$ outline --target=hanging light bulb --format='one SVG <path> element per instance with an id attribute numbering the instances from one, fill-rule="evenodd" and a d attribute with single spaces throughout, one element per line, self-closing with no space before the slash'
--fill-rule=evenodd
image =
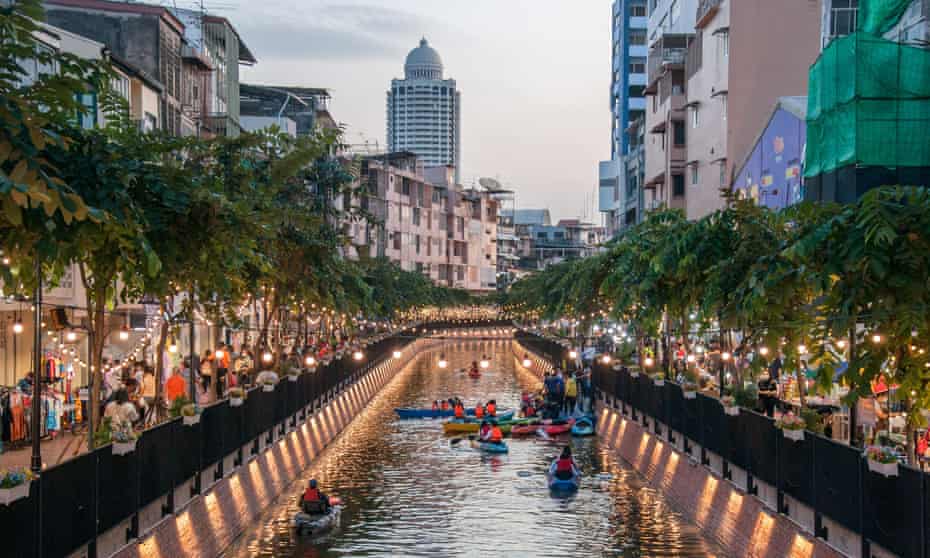
<path id="1" fill-rule="evenodd" d="M 19 320 L 17 319 L 14 323 L 12 327 L 13 331 L 15 334 L 19 334 L 23 332 L 24 331 L 24 327 L 23 323 Z"/>
<path id="2" fill-rule="evenodd" d="M 688 354 L 686 358 L 687 362 L 689 363 L 693 363 L 697 360 L 696 359 L 695 355 L 691 354 Z"/>
<path id="3" fill-rule="evenodd" d="M 837 340 L 836 344 L 839 349 L 845 349 L 847 345 L 847 344 L 846 340 L 842 339 L 838 340 Z"/>
<path id="4" fill-rule="evenodd" d="M 570 350 L 569 353 L 569 358 L 572 359 L 576 359 L 578 355 L 577 351 L 573 350 Z"/>
<path id="5" fill-rule="evenodd" d="M 602 356 L 602 359 L 601 359 L 604 364 L 610 364 L 611 360 L 611 356 L 606 354 Z"/>
<path id="6" fill-rule="evenodd" d="M 397 350 L 393 351 L 393 358 L 397 359 L 401 357 L 402 355 L 401 351 Z"/>
<path id="7" fill-rule="evenodd" d="M 124 325 L 120 330 L 119 333 L 119 339 L 123 341 L 124 341 L 128 340 L 130 336 L 130 332 L 128 327 Z"/>
<path id="8" fill-rule="evenodd" d="M 307 355 L 305 358 L 305 362 L 306 366 L 311 367 L 313 367 L 316 363 L 316 359 L 311 355 Z"/>
<path id="9" fill-rule="evenodd" d="M 646 357 L 644 360 L 644 365 L 647 367 L 652 367 L 654 364 L 654 359 L 651 357 Z"/>
<path id="10" fill-rule="evenodd" d="M 532 362 L 526 353 L 523 358 L 522 363 L 524 367 L 529 368 L 532 366 Z"/>
<path id="11" fill-rule="evenodd" d="M 873 343 L 877 344 L 882 342 L 882 337 L 881 335 L 876 333 L 872 335 L 871 339 Z"/>
<path id="12" fill-rule="evenodd" d="M 721 355 L 722 360 L 725 361 L 729 361 L 732 355 L 728 352 L 723 352 Z"/>
<path id="13" fill-rule="evenodd" d="M 768 347 L 764 346 L 763 346 L 759 348 L 759 354 L 763 356 L 765 356 L 769 354 L 769 350 Z"/>
<path id="14" fill-rule="evenodd" d="M 217 349 L 215 352 L 215 358 L 218 359 L 222 359 L 225 357 L 225 353 L 223 349 Z"/>
<path id="15" fill-rule="evenodd" d="M 274 357 L 273 353 L 267 350 L 263 352 L 262 357 L 263 362 L 267 363 L 271 363 L 273 361 Z"/>
<path id="16" fill-rule="evenodd" d="M 73 342 L 77 340 L 77 333 L 72 330 L 67 332 L 65 337 L 68 342 Z"/>
<path id="17" fill-rule="evenodd" d="M 364 357 L 364 354 L 360 351 L 356 350 L 353 354 L 353 359 L 357 361 L 361 361 Z"/>
<path id="18" fill-rule="evenodd" d="M 802 344 L 801 344 L 799 345 L 798 346 L 798 353 L 801 354 L 805 354 L 807 353 L 807 349 L 806 345 Z"/>
<path id="19" fill-rule="evenodd" d="M 169 342 L 168 351 L 173 354 L 178 352 L 178 347 L 175 339 L 172 337 Z"/>

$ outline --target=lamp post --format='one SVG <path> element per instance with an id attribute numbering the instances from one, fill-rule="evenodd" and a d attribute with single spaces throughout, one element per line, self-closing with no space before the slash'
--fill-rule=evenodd
<path id="1" fill-rule="evenodd" d="M 36 284 L 33 303 L 34 334 L 33 339 L 33 373 L 34 377 L 31 416 L 32 447 L 31 464 L 32 473 L 41 473 L 42 463 L 40 443 L 41 409 L 41 378 L 42 356 L 41 328 L 42 280 L 41 260 L 36 254 L 34 263 Z"/>

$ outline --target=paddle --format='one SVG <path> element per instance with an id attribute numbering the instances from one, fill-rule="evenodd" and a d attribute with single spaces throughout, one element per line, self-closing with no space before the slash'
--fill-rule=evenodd
<path id="1" fill-rule="evenodd" d="M 452 438 L 450 441 L 450 446 L 458 445 L 460 443 L 466 438 L 456 437 L 458 438 Z M 468 440 L 472 441 L 476 439 L 476 436 L 470 434 L 467 438 Z"/>

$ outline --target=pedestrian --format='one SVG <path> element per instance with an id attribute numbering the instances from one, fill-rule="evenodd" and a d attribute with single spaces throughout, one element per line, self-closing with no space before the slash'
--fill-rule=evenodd
<path id="1" fill-rule="evenodd" d="M 214 374 L 214 358 L 212 350 L 206 349 L 200 363 L 200 381 L 202 390 L 207 401 L 209 401 L 210 395 L 210 389 L 213 384 Z"/>
<path id="2" fill-rule="evenodd" d="M 568 372 L 565 381 L 565 390 L 564 407 L 563 407 L 565 414 L 570 415 L 574 414 L 578 391 L 577 388 L 577 383 L 573 372 Z"/>
<path id="3" fill-rule="evenodd" d="M 767 372 L 763 372 L 757 383 L 758 393 L 759 400 L 763 407 L 764 413 L 768 416 L 774 418 L 775 414 L 775 409 L 777 401 L 777 385 L 775 381 Z"/>
<path id="4" fill-rule="evenodd" d="M 143 368 L 141 398 L 141 402 L 144 409 L 144 424 L 148 425 L 154 422 L 156 411 L 156 382 L 154 370 L 148 365 Z"/>
<path id="5" fill-rule="evenodd" d="M 168 380 L 165 385 L 165 396 L 169 404 L 179 397 L 187 395 L 187 385 L 183 376 L 181 368 L 177 366 L 173 368 L 171 377 Z"/>

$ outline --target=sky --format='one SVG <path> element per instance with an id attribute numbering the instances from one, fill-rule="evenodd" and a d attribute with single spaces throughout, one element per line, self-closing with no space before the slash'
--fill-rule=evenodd
<path id="1" fill-rule="evenodd" d="M 462 93 L 462 183 L 469 185 L 480 176 L 494 177 L 517 193 L 517 208 L 550 207 L 553 219 L 586 216 L 597 223 L 597 161 L 609 158 L 610 138 L 609 88 L 610 74 L 610 0 L 212 0 L 204 0 L 207 10 L 229 18 L 259 62 L 241 73 L 243 82 L 321 87 L 331 89 L 331 114 L 347 127 L 346 143 L 376 142 L 385 149 L 386 94 L 392 78 L 403 78 L 403 62 L 408 53 L 424 35 L 443 58 L 446 78 L 455 78 Z"/>

